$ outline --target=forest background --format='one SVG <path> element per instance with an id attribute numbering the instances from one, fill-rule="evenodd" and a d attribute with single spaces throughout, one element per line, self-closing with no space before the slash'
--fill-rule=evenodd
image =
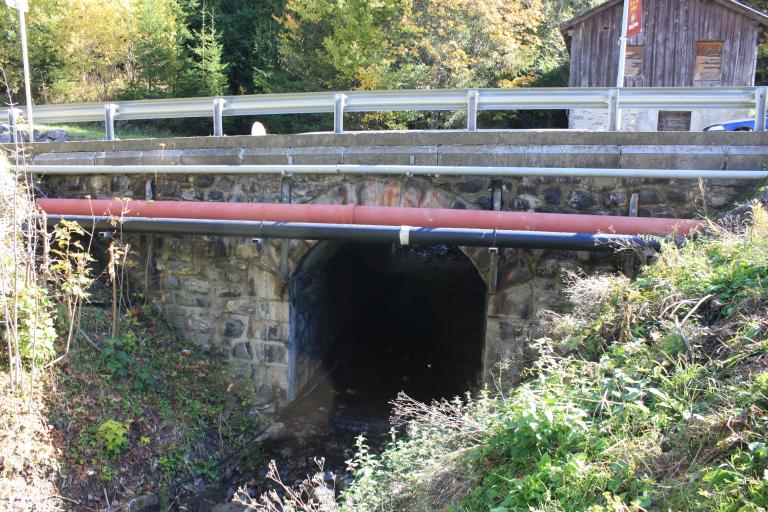
<path id="1" fill-rule="evenodd" d="M 33 97 L 35 104 L 242 94 L 343 90 L 566 86 L 568 79 L 568 57 L 558 25 L 603 0 L 32 0 L 27 18 Z M 4 7 L 0 9 L 0 89 L 6 102 L 24 103 L 17 11 Z M 351 120 L 350 127 L 387 129 L 461 126 L 460 114 L 401 113 L 361 115 Z M 564 123 L 564 112 L 484 113 L 484 127 L 551 127 Z M 281 116 L 263 120 L 271 133 L 324 127 L 330 119 Z M 189 133 L 208 130 L 207 124 L 165 121 L 159 128 Z M 761 44 L 757 83 L 768 84 L 768 43 Z M 250 120 L 228 119 L 230 133 L 246 130 Z M 768 10 L 768 0 L 748 0 L 749 6 Z"/>

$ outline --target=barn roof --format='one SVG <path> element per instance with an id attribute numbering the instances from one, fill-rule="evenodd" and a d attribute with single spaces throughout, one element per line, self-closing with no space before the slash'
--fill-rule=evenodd
<path id="1" fill-rule="evenodd" d="M 593 16 L 598 13 L 610 8 L 624 0 L 609 0 L 604 3 L 597 6 L 561 24 L 560 29 L 566 41 L 566 44 L 570 52 L 570 37 L 567 31 L 579 23 Z M 748 17 L 756 21 L 765 27 L 768 27 L 768 15 L 750 7 L 736 0 L 713 0 L 715 2 L 735 10 Z"/>

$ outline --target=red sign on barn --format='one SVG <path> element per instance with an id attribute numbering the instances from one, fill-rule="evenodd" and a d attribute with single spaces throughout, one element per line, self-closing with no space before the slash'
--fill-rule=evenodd
<path id="1" fill-rule="evenodd" d="M 627 25 L 627 31 L 626 36 L 629 37 L 640 33 L 642 29 L 642 0 L 624 0 L 629 2 L 629 7 Z"/>

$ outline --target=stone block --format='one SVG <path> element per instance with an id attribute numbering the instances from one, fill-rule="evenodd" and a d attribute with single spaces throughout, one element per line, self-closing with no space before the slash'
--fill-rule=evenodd
<path id="1" fill-rule="evenodd" d="M 524 161 L 524 153 L 522 149 L 517 146 L 496 146 L 484 145 L 470 146 L 459 145 L 457 146 L 440 146 L 438 149 L 438 165 L 447 166 L 522 166 Z"/>
<path id="2" fill-rule="evenodd" d="M 290 162 L 288 156 L 290 152 L 290 148 L 247 148 L 243 150 L 242 157 L 242 163 L 252 165 L 286 165 Z"/>
<path id="3" fill-rule="evenodd" d="M 104 197 L 105 194 L 111 194 L 111 181 L 109 176 L 103 175 L 92 175 L 85 178 L 85 186 L 89 196 L 96 197 Z"/>
<path id="4" fill-rule="evenodd" d="M 192 149 L 184 150 L 181 159 L 182 165 L 239 165 L 241 162 L 241 150 L 237 148 L 227 148 L 217 149 Z"/>
<path id="5" fill-rule="evenodd" d="M 643 188 L 638 191 L 638 203 L 647 206 L 652 205 L 656 205 L 664 201 L 661 196 L 657 190 L 649 188 Z"/>
<path id="6" fill-rule="evenodd" d="M 63 152 L 61 153 L 44 153 L 37 155 L 33 158 L 32 164 L 47 165 L 94 165 L 97 153 L 93 152 Z"/>
<path id="7" fill-rule="evenodd" d="M 189 278 L 184 280 L 184 289 L 191 293 L 195 293 L 200 294 L 207 295 L 210 293 L 211 289 L 210 283 L 199 279 Z"/>
<path id="8" fill-rule="evenodd" d="M 284 344 L 257 342 L 255 347 L 257 359 L 264 364 L 278 364 L 283 365 L 288 363 L 288 350 Z"/>
<path id="9" fill-rule="evenodd" d="M 399 206 L 401 197 L 401 191 L 402 183 L 398 180 L 390 180 L 382 181 L 367 180 L 360 183 L 357 190 L 358 204 L 366 206 Z"/>
<path id="10" fill-rule="evenodd" d="M 351 146 L 346 148 L 343 154 L 343 163 L 350 164 L 384 165 L 384 164 L 395 165 L 437 165 L 437 146 L 365 146 L 361 147 Z"/>
<path id="11" fill-rule="evenodd" d="M 731 146 L 727 147 L 726 156 L 726 164 L 725 168 L 729 170 L 761 170 L 768 162 L 768 146 L 765 145 L 761 146 Z"/>
<path id="12" fill-rule="evenodd" d="M 259 244 L 252 242 L 246 242 L 236 246 L 234 251 L 235 257 L 245 259 L 256 258 L 260 256 L 262 252 L 262 248 Z"/>
<path id="13" fill-rule="evenodd" d="M 725 164 L 725 149 L 721 146 L 661 146 L 651 145 L 645 146 L 630 145 L 622 147 L 620 168 L 686 169 L 717 170 L 724 168 Z"/>
<path id="14" fill-rule="evenodd" d="M 288 301 L 259 300 L 256 304 L 255 312 L 259 319 L 264 320 L 289 323 L 290 307 Z"/>
<path id="15" fill-rule="evenodd" d="M 141 151 L 141 156 L 140 165 L 177 165 L 181 163 L 182 156 L 183 152 L 179 150 L 152 149 L 144 151 Z"/>
<path id="16" fill-rule="evenodd" d="M 271 384 L 276 392 L 275 395 L 276 400 L 281 401 L 285 400 L 288 389 L 288 370 L 287 365 L 279 365 L 270 365 L 267 367 L 266 374 L 267 381 Z"/>
<path id="17" fill-rule="evenodd" d="M 125 175 L 111 176 L 110 191 L 123 197 L 129 195 L 134 185 L 132 182 L 131 178 Z M 143 189 L 143 185 L 141 188 Z"/>
<path id="18" fill-rule="evenodd" d="M 679 187 L 671 187 L 673 186 L 665 188 L 663 192 L 666 199 L 666 201 L 674 203 L 686 203 L 690 201 L 690 191 Z"/>
<path id="19" fill-rule="evenodd" d="M 543 192 L 543 196 L 546 203 L 553 205 L 559 205 L 561 201 L 562 195 L 562 191 L 560 187 L 556 186 L 545 188 Z"/>
<path id="20" fill-rule="evenodd" d="M 288 288 L 281 276 L 274 272 L 267 271 L 262 267 L 257 269 L 252 269 L 252 273 L 248 275 L 250 284 L 252 279 L 253 288 L 248 289 L 249 295 L 252 291 L 254 296 L 261 299 L 278 300 L 287 299 L 287 294 Z M 276 263 L 275 267 L 280 267 Z"/>
<path id="21" fill-rule="evenodd" d="M 531 167 L 583 167 L 606 168 L 618 168 L 620 151 L 619 146 L 597 145 L 542 145 L 538 146 L 524 146 L 525 155 L 524 166 Z"/>
<path id="22" fill-rule="evenodd" d="M 567 205 L 577 210 L 584 210 L 594 205 L 595 201 L 591 194 L 587 191 L 581 190 L 569 190 L 566 201 Z"/>
<path id="23" fill-rule="evenodd" d="M 202 308 L 210 306 L 210 300 L 201 297 L 197 297 L 190 295 L 186 293 L 176 293 L 174 296 L 174 303 L 178 305 L 185 306 Z"/>
<path id="24" fill-rule="evenodd" d="M 532 296 L 531 287 L 527 284 L 512 286 L 499 291 L 489 296 L 488 309 L 488 316 L 498 316 L 524 320 L 530 317 L 532 310 Z"/>
<path id="25" fill-rule="evenodd" d="M 244 332 L 246 326 L 248 322 L 246 318 L 231 318 L 225 321 L 222 335 L 229 338 L 239 338 Z"/>
<path id="26" fill-rule="evenodd" d="M 140 165 L 141 163 L 143 152 L 139 151 L 109 151 L 107 152 L 102 152 L 95 155 L 94 163 L 97 165 Z"/>
<path id="27" fill-rule="evenodd" d="M 169 290 L 179 290 L 181 286 L 181 284 L 179 278 L 175 276 L 167 276 L 164 281 L 165 283 L 165 288 Z"/>
<path id="28" fill-rule="evenodd" d="M 334 165 L 343 163 L 344 148 L 340 147 L 333 147 L 333 144 L 328 147 L 303 147 L 291 148 L 290 155 L 294 164 L 301 165 Z"/>
<path id="29" fill-rule="evenodd" d="M 611 192 L 604 195 L 603 204 L 606 206 L 622 206 L 627 204 L 627 198 L 625 193 L 621 192 Z"/>
<path id="30" fill-rule="evenodd" d="M 252 350 L 250 342 L 241 342 L 235 344 L 232 349 L 232 357 L 237 359 L 252 360 L 253 356 Z"/>
<path id="31" fill-rule="evenodd" d="M 484 355 L 484 372 L 486 383 L 491 376 L 498 376 L 500 371 L 506 380 L 516 381 L 520 379 L 526 362 L 525 357 L 528 348 L 530 333 L 528 324 L 514 319 L 499 317 L 497 318 L 488 318 L 486 327 L 487 337 Z"/>
<path id="32" fill-rule="evenodd" d="M 457 192 L 462 193 L 474 194 L 483 191 L 489 191 L 490 187 L 490 179 L 486 178 L 467 178 L 456 183 L 454 187 Z"/>

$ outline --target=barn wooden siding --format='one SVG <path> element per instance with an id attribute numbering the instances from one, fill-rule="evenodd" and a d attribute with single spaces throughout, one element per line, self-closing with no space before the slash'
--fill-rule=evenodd
<path id="1" fill-rule="evenodd" d="M 626 87 L 668 86 L 753 86 L 760 26 L 757 21 L 733 9 L 710 0 L 644 0 L 643 32 L 628 39 L 628 45 L 641 45 L 645 46 L 642 73 L 638 76 L 628 76 L 625 83 Z M 570 86 L 575 87 L 598 87 L 615 86 L 619 52 L 618 39 L 621 29 L 622 3 L 618 2 L 571 26 L 571 53 Z M 699 41 L 723 41 L 722 72 L 720 80 L 694 80 L 694 69 L 696 58 L 696 48 Z"/>

